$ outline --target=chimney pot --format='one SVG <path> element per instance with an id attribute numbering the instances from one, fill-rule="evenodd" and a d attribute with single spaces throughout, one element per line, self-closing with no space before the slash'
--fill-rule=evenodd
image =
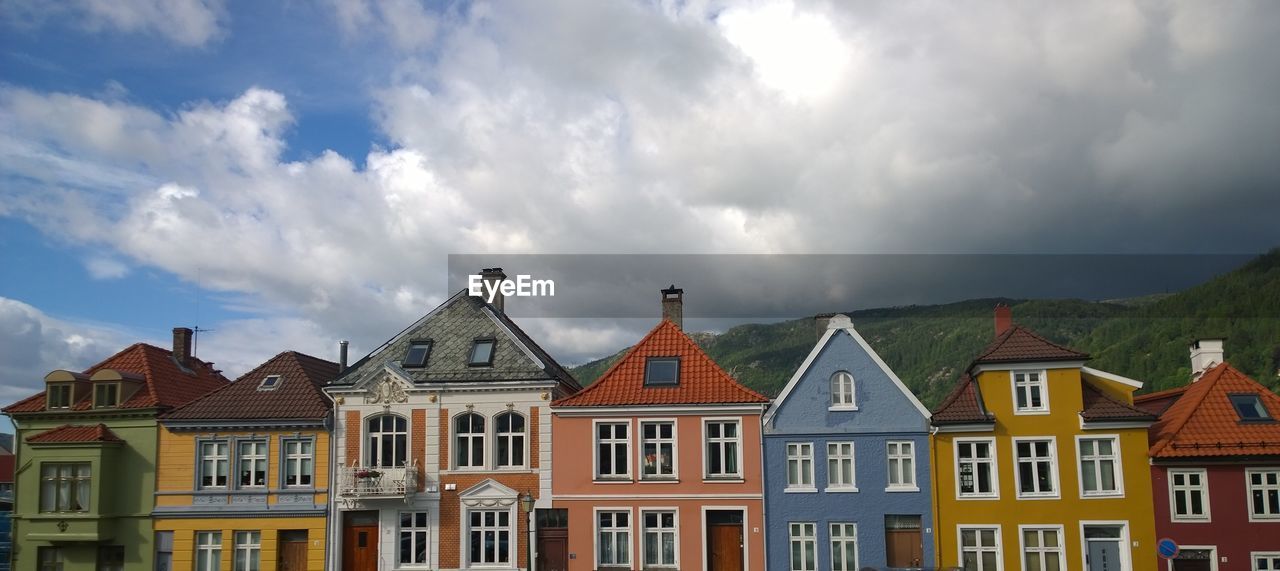
<path id="1" fill-rule="evenodd" d="M 501 284 L 507 277 L 502 268 L 498 267 L 482 269 L 480 274 L 483 282 L 486 285 L 483 293 L 487 297 L 490 291 L 494 291 L 492 304 L 499 312 L 505 312 L 504 305 L 504 297 L 501 291 Z"/>
<path id="2" fill-rule="evenodd" d="M 1204 372 L 1213 367 L 1224 362 L 1224 338 L 1206 338 L 1193 341 L 1190 346 L 1191 373 L 1193 382 L 1199 379 Z"/>
<path id="3" fill-rule="evenodd" d="M 191 357 L 191 353 L 193 330 L 185 327 L 176 327 L 172 329 L 173 335 L 172 353 L 175 360 L 181 365 L 186 366 Z"/>
<path id="4" fill-rule="evenodd" d="M 994 313 L 994 336 L 998 337 L 1006 331 L 1012 326 L 1012 312 L 1010 307 L 1006 304 L 1000 303 L 995 306 Z"/>
<path id="5" fill-rule="evenodd" d="M 682 329 L 682 319 L 683 313 L 682 309 L 683 289 L 678 288 L 673 284 L 667 288 L 661 290 L 662 296 L 662 315 L 663 319 L 673 322 L 677 327 Z"/>
<path id="6" fill-rule="evenodd" d="M 348 351 L 349 343 L 346 339 L 339 342 L 339 374 L 345 372 L 348 367 Z"/>

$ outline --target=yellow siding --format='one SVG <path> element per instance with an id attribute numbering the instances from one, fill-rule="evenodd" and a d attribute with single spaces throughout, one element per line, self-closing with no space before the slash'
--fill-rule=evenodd
<path id="1" fill-rule="evenodd" d="M 306 530 L 308 539 L 307 571 L 322 571 L 324 567 L 325 547 L 325 517 L 310 517 L 305 518 L 280 518 L 156 519 L 154 525 L 156 531 L 174 531 L 173 569 L 178 570 L 193 569 L 195 532 L 200 531 L 220 531 L 222 535 L 222 548 L 221 567 L 222 571 L 231 571 L 234 551 L 234 538 L 237 531 L 261 531 L 261 546 L 260 559 L 262 571 L 276 571 L 279 554 L 277 549 L 279 532 L 286 530 Z"/>
<path id="2" fill-rule="evenodd" d="M 195 483 L 196 459 L 196 436 L 210 434 L 205 432 L 175 432 L 165 428 L 160 431 L 160 441 L 157 464 L 157 491 L 162 492 L 192 492 Z M 268 486 L 275 489 L 280 473 L 280 447 L 282 438 L 291 438 L 297 436 L 315 436 L 314 465 L 314 481 L 316 489 L 327 489 L 329 472 L 329 433 L 322 431 L 296 431 L 292 430 L 227 432 L 219 430 L 216 435 L 229 438 L 254 436 L 261 437 L 265 435 L 269 438 L 268 453 Z M 185 500 L 175 504 L 170 499 L 160 505 L 190 505 L 190 496 L 184 496 Z M 267 501 L 275 504 L 275 498 L 273 494 Z M 161 495 L 160 499 L 176 497 Z"/>

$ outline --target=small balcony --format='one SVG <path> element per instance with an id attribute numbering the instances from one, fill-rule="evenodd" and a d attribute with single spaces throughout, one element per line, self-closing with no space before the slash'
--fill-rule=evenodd
<path id="1" fill-rule="evenodd" d="M 397 467 L 363 466 L 348 466 L 339 468 L 337 480 L 337 491 L 339 496 L 346 499 L 367 499 L 392 498 L 402 499 L 407 498 L 417 492 L 419 479 L 417 461 L 412 461 L 405 465 Z"/>

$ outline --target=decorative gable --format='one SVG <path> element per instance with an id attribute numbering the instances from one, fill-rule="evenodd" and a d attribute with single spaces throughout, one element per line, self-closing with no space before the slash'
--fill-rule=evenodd
<path id="1" fill-rule="evenodd" d="M 458 495 L 459 499 L 463 505 L 471 507 L 505 507 L 513 505 L 518 500 L 518 493 L 514 490 L 493 479 L 487 479 L 465 490 Z"/>

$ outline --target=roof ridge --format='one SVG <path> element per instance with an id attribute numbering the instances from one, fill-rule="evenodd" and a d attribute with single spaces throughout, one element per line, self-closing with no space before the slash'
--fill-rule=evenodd
<path id="1" fill-rule="evenodd" d="M 1154 457 L 1165 449 L 1168 445 L 1196 414 L 1197 410 L 1221 377 L 1221 371 L 1209 378 L 1211 373 L 1217 371 L 1228 363 L 1222 362 L 1204 373 L 1197 382 L 1204 383 L 1204 388 L 1187 400 L 1187 393 L 1163 412 L 1162 417 L 1175 407 L 1184 406 L 1191 408 L 1189 413 L 1177 420 L 1177 424 L 1173 427 L 1153 445 L 1149 451 L 1149 456 Z M 1186 392 L 1191 392 L 1191 388 L 1196 387 L 1193 383 Z"/>
<path id="2" fill-rule="evenodd" d="M 1088 380 L 1082 379 L 1082 385 L 1085 390 L 1091 391 L 1103 399 L 1112 403 L 1141 414 L 1151 416 L 1158 418 L 1158 416 L 1138 408 L 1133 405 L 1122 401 L 1111 396 Z"/>

